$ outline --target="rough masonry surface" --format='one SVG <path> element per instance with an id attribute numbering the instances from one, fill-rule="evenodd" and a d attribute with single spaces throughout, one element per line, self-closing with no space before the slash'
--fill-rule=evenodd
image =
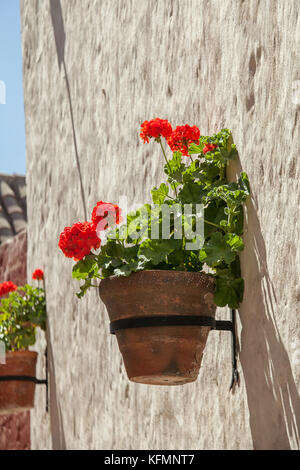
<path id="1" fill-rule="evenodd" d="M 31 413 L 31 448 L 106 449 L 296 449 L 299 445 L 299 303 L 300 295 L 299 276 L 300 254 L 298 238 L 299 232 L 299 95 L 299 16 L 298 1 L 178 0 L 58 1 L 21 0 L 22 35 L 27 157 L 28 273 L 38 266 L 45 270 L 47 291 L 51 393 L 49 414 L 45 415 L 44 390 L 36 390 L 36 407 Z M 239 364 L 241 383 L 233 395 L 228 392 L 231 376 L 230 334 L 223 332 L 210 332 L 199 376 L 195 383 L 168 388 L 130 383 L 127 379 L 115 338 L 110 335 L 107 314 L 95 290 L 79 301 L 75 296 L 78 287 L 71 277 L 72 261 L 64 257 L 57 247 L 59 234 L 65 226 L 89 218 L 95 203 L 100 200 L 118 203 L 122 195 L 127 195 L 129 204 L 149 202 L 149 191 L 163 177 L 161 155 L 155 143 L 143 145 L 138 134 L 141 121 L 159 116 L 170 120 L 173 126 L 186 123 L 199 125 L 202 134 L 211 134 L 225 127 L 231 128 L 241 161 L 230 168 L 231 178 L 241 168 L 248 172 L 253 196 L 247 206 L 242 267 L 246 285 L 244 301 L 239 313 Z M 37 345 L 41 357 L 38 374 L 42 376 L 44 341 L 42 337 Z M 229 319 L 229 311 L 219 308 L 216 318 Z"/>

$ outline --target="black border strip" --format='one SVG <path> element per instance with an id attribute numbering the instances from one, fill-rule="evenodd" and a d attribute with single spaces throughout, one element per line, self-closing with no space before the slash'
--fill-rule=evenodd
<path id="1" fill-rule="evenodd" d="M 33 382 L 36 384 L 47 384 L 47 381 L 38 379 L 36 377 L 19 375 L 9 375 L 5 376 L 0 376 L 0 382 L 3 381 L 28 381 Z"/>
<path id="2" fill-rule="evenodd" d="M 207 326 L 213 329 L 217 329 L 217 322 L 213 317 L 203 316 L 175 315 L 170 316 L 163 316 L 141 317 L 134 317 L 123 319 L 117 320 L 110 323 L 110 333 L 114 335 L 116 331 L 130 328 L 151 327 L 174 326 Z"/>

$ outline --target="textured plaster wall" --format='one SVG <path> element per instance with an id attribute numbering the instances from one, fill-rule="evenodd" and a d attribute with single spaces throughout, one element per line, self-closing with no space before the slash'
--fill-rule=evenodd
<path id="1" fill-rule="evenodd" d="M 24 285 L 27 281 L 27 233 L 25 229 L 23 231 L 8 240 L 0 245 L 0 282 L 11 280 L 18 285 Z"/>
<path id="2" fill-rule="evenodd" d="M 30 413 L 28 412 L 12 414 L 4 415 L 0 417 L 0 450 L 30 450 Z"/>
<path id="3" fill-rule="evenodd" d="M 45 270 L 48 302 L 51 394 L 50 413 L 46 415 L 44 409 L 44 391 L 39 387 L 31 422 L 32 448 L 102 449 L 295 449 L 299 447 L 299 377 L 300 354 L 299 331 L 299 202 L 299 68 L 299 1 L 179 0 L 115 0 L 110 2 L 98 0 L 21 0 L 24 85 L 27 147 L 28 223 L 28 272 L 38 266 Z M 242 267 L 246 282 L 245 300 L 239 312 L 239 365 L 241 384 L 233 395 L 228 392 L 231 375 L 230 335 L 225 332 L 212 332 L 209 337 L 199 378 L 195 383 L 172 388 L 154 387 L 128 382 L 115 338 L 109 335 L 106 311 L 94 290 L 79 302 L 75 296 L 77 285 L 71 278 L 72 262 L 64 257 L 57 248 L 59 234 L 65 226 L 89 217 L 95 202 L 99 200 L 118 202 L 121 195 L 127 195 L 130 203 L 149 201 L 149 189 L 162 178 L 161 156 L 155 144 L 143 145 L 138 136 L 139 123 L 156 116 L 167 118 L 174 124 L 198 124 L 203 134 L 212 133 L 225 126 L 231 127 L 240 155 L 240 163 L 230 168 L 232 178 L 240 165 L 250 175 L 252 198 L 247 207 L 245 239 L 246 249 L 242 256 Z M 228 318 L 228 311 L 219 309 L 218 318 Z M 43 354 L 45 344 L 42 337 L 38 346 Z"/>

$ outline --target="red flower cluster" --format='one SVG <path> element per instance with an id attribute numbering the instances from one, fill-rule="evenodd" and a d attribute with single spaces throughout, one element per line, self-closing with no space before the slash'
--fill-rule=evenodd
<path id="1" fill-rule="evenodd" d="M 121 210 L 118 205 L 101 201 L 98 201 L 92 212 L 92 221 L 93 227 L 98 233 L 106 229 L 110 226 L 109 222 L 113 222 L 115 224 L 119 224 L 123 220 L 121 216 Z"/>
<path id="2" fill-rule="evenodd" d="M 100 248 L 101 240 L 99 236 L 99 231 L 107 229 L 110 224 L 112 218 L 114 223 L 118 224 L 122 222 L 121 211 L 118 205 L 101 201 L 98 201 L 92 212 L 92 222 L 80 222 L 76 223 L 71 227 L 66 227 L 60 235 L 58 246 L 62 250 L 66 257 L 74 258 L 75 262 L 82 259 L 91 252 L 92 248 L 96 249 Z"/>
<path id="3" fill-rule="evenodd" d="M 181 126 L 177 126 L 170 136 L 167 140 L 170 147 L 173 152 L 180 151 L 183 155 L 188 156 L 188 148 L 191 143 L 199 144 L 200 132 L 199 128 L 196 126 L 190 126 L 188 124 Z"/>
<path id="4" fill-rule="evenodd" d="M 166 120 L 160 119 L 161 118 L 156 118 L 149 121 L 144 121 L 141 126 L 141 131 L 140 136 L 144 141 L 144 143 L 149 143 L 149 138 L 158 138 L 161 136 L 167 139 L 169 138 L 172 132 L 172 127 L 170 123 Z"/>
<path id="5" fill-rule="evenodd" d="M 18 287 L 11 281 L 7 281 L 0 284 L 0 297 L 1 297 L 11 292 L 16 290 Z"/>
<path id="6" fill-rule="evenodd" d="M 95 229 L 92 223 L 86 222 L 79 222 L 70 227 L 65 227 L 64 231 L 60 235 L 58 246 L 63 252 L 66 257 L 74 258 L 75 262 L 80 260 L 90 253 L 92 248 L 96 249 L 100 247 L 101 241 L 97 236 Z"/>
<path id="7" fill-rule="evenodd" d="M 32 275 L 32 279 L 37 280 L 43 280 L 44 278 L 44 274 L 43 270 L 40 269 L 36 269 L 33 273 Z"/>
<path id="8" fill-rule="evenodd" d="M 212 144 L 208 143 L 207 145 L 206 143 L 202 151 L 203 153 L 204 154 L 213 150 L 218 147 L 217 146 L 216 144 Z"/>

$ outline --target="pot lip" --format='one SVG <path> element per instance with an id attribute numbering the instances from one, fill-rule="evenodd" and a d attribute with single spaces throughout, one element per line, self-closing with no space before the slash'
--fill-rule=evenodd
<path id="1" fill-rule="evenodd" d="M 187 271 L 167 270 L 152 269 L 150 270 L 142 270 L 137 272 L 133 272 L 128 276 L 110 276 L 100 281 L 100 285 L 105 281 L 113 281 L 121 279 L 128 279 L 132 277 L 133 276 L 138 276 L 147 275 L 147 273 L 158 273 L 162 276 L 166 275 L 170 276 L 179 277 L 183 276 L 190 277 L 204 277 L 211 280 L 213 282 L 214 282 L 214 278 L 212 274 L 204 272 L 205 271 Z"/>
<path id="2" fill-rule="evenodd" d="M 19 350 L 15 351 L 8 351 L 6 352 L 6 356 L 11 357 L 17 357 L 26 356 L 34 358 L 37 357 L 38 353 L 36 351 L 22 350 Z"/>

